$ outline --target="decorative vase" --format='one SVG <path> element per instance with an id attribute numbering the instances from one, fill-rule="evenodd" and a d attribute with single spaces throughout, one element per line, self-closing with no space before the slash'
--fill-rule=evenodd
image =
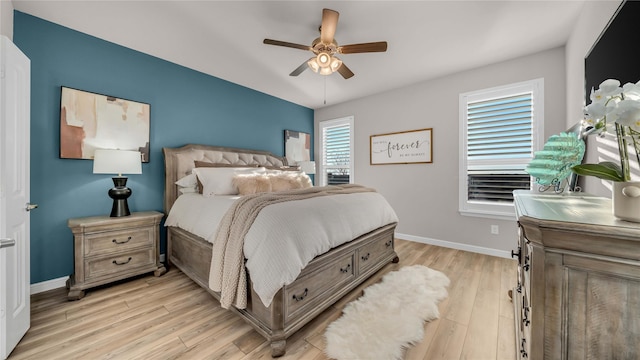
<path id="1" fill-rule="evenodd" d="M 612 195 L 613 207 L 613 215 L 620 219 L 635 222 L 640 222 L 640 181 L 632 181 L 628 182 L 613 182 L 613 191 Z"/>

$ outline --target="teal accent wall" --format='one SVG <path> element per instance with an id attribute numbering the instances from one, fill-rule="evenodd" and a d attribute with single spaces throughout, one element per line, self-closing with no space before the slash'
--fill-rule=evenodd
<path id="1" fill-rule="evenodd" d="M 313 133 L 313 110 L 296 104 L 87 35 L 20 12 L 14 11 L 14 43 L 31 59 L 31 201 L 40 205 L 31 215 L 31 282 L 36 283 L 69 275 L 73 272 L 73 237 L 66 224 L 69 218 L 110 214 L 112 201 L 106 193 L 113 186 L 111 176 L 92 174 L 92 160 L 59 159 L 60 86 L 64 86 L 151 104 L 150 135 L 150 162 L 142 164 L 143 175 L 129 175 L 128 186 L 134 191 L 128 203 L 131 211 L 162 210 L 164 172 L 162 148 L 181 146 L 188 143 L 197 143 L 265 150 L 284 155 L 283 137 L 285 129 Z M 165 232 L 163 227 L 161 251 L 165 250 Z"/>

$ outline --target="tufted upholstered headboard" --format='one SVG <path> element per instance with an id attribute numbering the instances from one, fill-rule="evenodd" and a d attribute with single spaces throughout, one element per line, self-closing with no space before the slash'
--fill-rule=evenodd
<path id="1" fill-rule="evenodd" d="M 279 167 L 288 166 L 286 158 L 277 156 L 265 151 L 213 146 L 194 144 L 188 144 L 179 148 L 163 148 L 163 152 L 165 160 L 164 211 L 167 215 L 173 204 L 179 195 L 177 186 L 174 182 L 187 175 L 194 165 L 194 161 L 203 161 L 221 164 L 225 164 L 243 166 L 258 166 Z"/>

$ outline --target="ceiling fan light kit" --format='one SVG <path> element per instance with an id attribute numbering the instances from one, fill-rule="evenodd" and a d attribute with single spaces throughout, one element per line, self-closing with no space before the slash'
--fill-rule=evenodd
<path id="1" fill-rule="evenodd" d="M 341 67 L 343 63 L 338 57 L 332 56 L 326 52 L 320 52 L 317 56 L 312 58 L 307 61 L 307 65 L 313 72 L 318 73 L 322 75 L 330 75 L 336 71 Z M 295 74 L 291 76 L 296 76 Z"/>
<path id="2" fill-rule="evenodd" d="M 297 76 L 309 67 L 314 72 L 323 75 L 330 75 L 336 71 L 346 79 L 351 78 L 355 74 L 334 54 L 347 54 L 373 52 L 385 52 L 387 49 L 387 42 L 385 41 L 338 46 L 337 42 L 334 37 L 337 25 L 339 14 L 338 12 L 330 9 L 323 9 L 322 23 L 320 29 L 320 37 L 314 40 L 311 46 L 307 46 L 283 41 L 268 39 L 264 39 L 263 44 L 280 46 L 304 50 L 312 51 L 315 55 L 290 73 L 290 76 Z"/>

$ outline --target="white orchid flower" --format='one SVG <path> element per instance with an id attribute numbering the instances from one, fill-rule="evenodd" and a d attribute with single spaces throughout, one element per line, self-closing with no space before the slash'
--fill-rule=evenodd
<path id="1" fill-rule="evenodd" d="M 640 81 L 637 83 L 626 83 L 623 87 L 623 91 L 625 99 L 630 100 L 640 100 Z"/>
<path id="2" fill-rule="evenodd" d="M 594 123 L 598 121 L 608 115 L 612 113 L 616 108 L 615 103 L 606 104 L 603 102 L 593 102 L 585 107 L 584 111 L 585 119 L 591 119 Z"/>
<path id="3" fill-rule="evenodd" d="M 615 112 L 616 118 L 614 121 L 624 126 L 628 126 L 637 131 L 640 130 L 640 101 L 632 100 L 623 100 L 618 103 Z"/>
<path id="4" fill-rule="evenodd" d="M 601 137 L 624 137 L 627 143 L 632 143 L 636 152 L 640 152 L 637 147 L 640 142 L 640 80 L 636 83 L 627 83 L 621 88 L 619 80 L 609 79 L 601 83 L 597 90 L 591 90 L 591 104 L 584 108 L 585 117 L 584 122 L 588 131 Z M 598 164 L 583 164 L 574 166 L 571 170 L 580 175 L 595 176 L 604 180 L 621 181 L 630 181 L 629 149 L 621 144 L 625 143 L 618 140 L 618 149 L 620 157 L 620 164 L 614 169 L 609 163 L 605 162 Z M 588 129 L 588 126 L 593 126 L 593 129 Z M 635 157 L 640 161 L 640 156 Z"/>
<path id="5" fill-rule="evenodd" d="M 600 95 L 606 97 L 611 97 L 619 95 L 622 91 L 622 89 L 620 86 L 620 82 L 617 80 L 613 79 L 609 79 L 604 81 L 599 85 L 599 89 L 595 93 L 600 92 Z"/>

